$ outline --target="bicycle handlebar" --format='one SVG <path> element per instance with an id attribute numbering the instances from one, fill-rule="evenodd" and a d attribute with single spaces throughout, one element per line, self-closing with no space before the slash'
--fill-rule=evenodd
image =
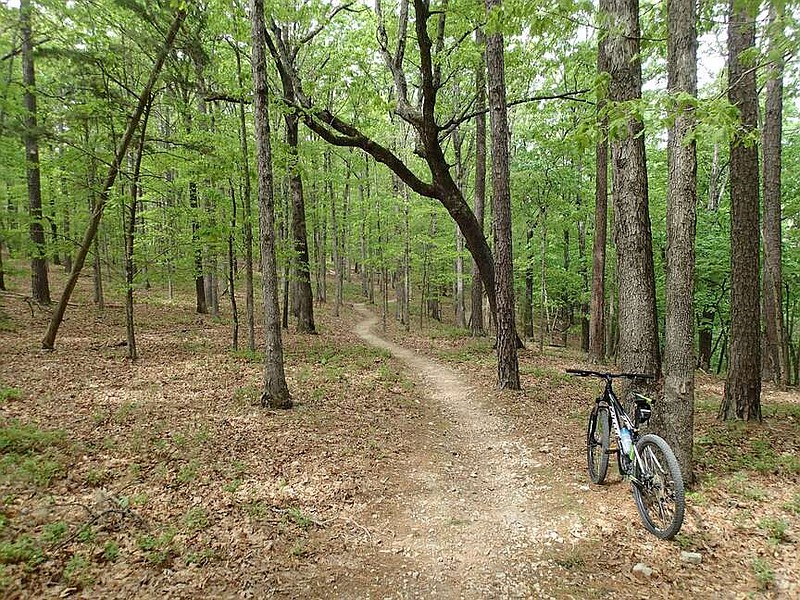
<path id="1" fill-rule="evenodd" d="M 651 374 L 627 373 L 628 372 L 618 373 L 600 372 L 588 370 L 576 369 L 566 369 L 566 373 L 573 375 L 584 377 L 591 376 L 606 379 L 622 378 L 633 379 L 655 379 L 655 376 Z"/>

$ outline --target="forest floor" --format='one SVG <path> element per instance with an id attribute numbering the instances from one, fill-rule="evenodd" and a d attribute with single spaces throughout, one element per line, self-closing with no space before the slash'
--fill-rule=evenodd
<path id="1" fill-rule="evenodd" d="M 589 485 L 585 467 L 585 421 L 597 390 L 596 382 L 566 377 L 563 369 L 584 365 L 579 351 L 531 346 L 520 354 L 523 392 L 495 391 L 495 361 L 490 338 L 469 338 L 452 328 L 430 322 L 407 333 L 390 321 L 385 332 L 372 306 L 348 303 L 335 318 L 332 305 L 316 306 L 317 336 L 284 332 L 287 377 L 296 406 L 276 413 L 258 406 L 262 356 L 230 349 L 230 319 L 196 315 L 188 294 L 169 302 L 159 290 L 137 291 L 138 361 L 126 358 L 124 311 L 116 298 L 102 313 L 90 304 L 90 278 L 81 278 L 53 353 L 38 349 L 50 312 L 24 301 L 27 280 L 22 270 L 11 279 L 11 293 L 0 293 L 0 594 L 7 598 L 675 598 L 800 598 L 800 393 L 764 392 L 764 424 L 720 423 L 715 418 L 723 382 L 699 373 L 695 437 L 698 483 L 689 494 L 683 531 L 671 542 L 658 541 L 641 527 L 629 489 L 611 466 L 607 485 Z M 681 550 L 701 553 L 700 565 L 682 561 Z M 631 572 L 640 561 L 653 569 L 648 578 Z"/>

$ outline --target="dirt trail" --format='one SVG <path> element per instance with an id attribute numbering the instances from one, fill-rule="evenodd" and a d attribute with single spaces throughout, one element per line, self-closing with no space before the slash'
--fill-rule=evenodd
<path id="1" fill-rule="evenodd" d="M 545 597 L 552 586 L 547 565 L 554 547 L 563 543 L 562 535 L 583 537 L 580 517 L 559 505 L 559 515 L 550 514 L 547 506 L 552 506 L 552 475 L 536 459 L 535 449 L 509 434 L 511 426 L 481 399 L 488 392 L 465 384 L 462 376 L 448 368 L 382 338 L 371 331 L 378 319 L 364 307 L 356 304 L 356 310 L 364 317 L 355 332 L 370 344 L 386 350 L 403 361 L 420 381 L 434 416 L 420 433 L 421 445 L 408 466 L 407 481 L 399 485 L 400 492 L 391 501 L 386 514 L 393 514 L 384 526 L 392 532 L 391 547 L 381 551 L 404 556 L 406 569 L 401 581 L 383 582 L 395 597 Z"/>

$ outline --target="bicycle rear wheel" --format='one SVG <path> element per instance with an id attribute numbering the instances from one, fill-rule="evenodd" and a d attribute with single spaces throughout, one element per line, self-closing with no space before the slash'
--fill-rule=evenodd
<path id="1" fill-rule="evenodd" d="M 636 446 L 641 461 L 637 460 L 635 476 L 632 480 L 632 491 L 640 517 L 647 530 L 661 539 L 671 539 L 677 534 L 682 525 L 685 508 L 684 485 L 680 469 L 674 453 L 664 439 L 654 434 L 646 434 L 639 439 Z"/>
<path id="2" fill-rule="evenodd" d="M 610 416 L 607 407 L 598 405 L 592 410 L 587 429 L 587 458 L 588 470 L 591 481 L 596 484 L 601 484 L 606 477 L 609 459 L 610 427 Z"/>

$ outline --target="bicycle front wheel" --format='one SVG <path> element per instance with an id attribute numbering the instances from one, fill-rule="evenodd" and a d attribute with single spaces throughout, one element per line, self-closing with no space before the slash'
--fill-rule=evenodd
<path id="1" fill-rule="evenodd" d="M 596 484 L 601 484 L 606 477 L 609 459 L 610 427 L 610 416 L 607 407 L 598 405 L 591 412 L 587 430 L 587 456 L 588 470 L 591 481 Z"/>
<path id="2" fill-rule="evenodd" d="M 639 439 L 636 445 L 639 457 L 632 482 L 632 491 L 640 517 L 647 530 L 661 539 L 671 539 L 677 534 L 682 525 L 685 508 L 684 485 L 680 469 L 675 455 L 665 440 L 654 434 L 646 434 Z"/>

